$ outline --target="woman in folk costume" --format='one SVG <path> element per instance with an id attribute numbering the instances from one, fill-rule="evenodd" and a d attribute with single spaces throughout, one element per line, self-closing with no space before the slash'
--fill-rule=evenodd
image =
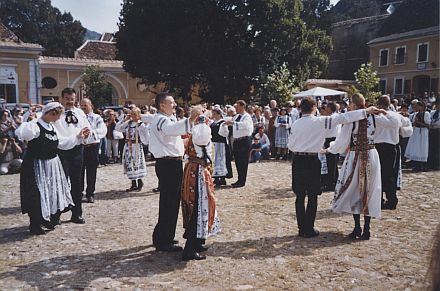
<path id="1" fill-rule="evenodd" d="M 217 108 L 213 108 L 212 113 L 213 121 L 210 126 L 212 135 L 212 142 L 214 146 L 214 168 L 212 176 L 214 179 L 214 185 L 226 185 L 226 181 L 225 178 L 232 178 L 231 154 L 230 149 L 227 143 L 227 138 L 229 134 L 228 127 L 220 125 L 225 121 L 222 117 L 222 111 Z"/>
<path id="2" fill-rule="evenodd" d="M 124 173 L 132 183 L 131 187 L 125 191 L 141 191 L 144 184 L 142 180 L 147 174 L 147 170 L 144 152 L 143 149 L 143 144 L 148 144 L 149 134 L 147 125 L 141 121 L 141 112 L 139 108 L 135 107 L 126 116 L 124 120 L 116 125 L 115 130 L 125 133 L 126 140 L 123 152 L 123 159 Z"/>
<path id="3" fill-rule="evenodd" d="M 287 155 L 288 151 L 287 145 L 288 141 L 290 124 L 290 118 L 285 108 L 281 108 L 280 115 L 275 119 L 274 126 L 276 127 L 275 142 L 275 146 L 277 149 L 277 153 L 276 160 L 283 156 L 283 159 L 287 159 Z"/>
<path id="4" fill-rule="evenodd" d="M 366 240 L 370 239 L 370 221 L 371 217 L 380 218 L 381 214 L 381 198 L 382 194 L 381 183 L 381 173 L 379 155 L 374 145 L 375 127 L 397 127 L 399 123 L 398 119 L 390 114 L 386 115 L 370 115 L 365 119 L 350 124 L 346 124 L 342 126 L 340 131 L 337 135 L 336 140 L 330 143 L 330 147 L 322 152 L 335 154 L 342 153 L 349 149 L 340 172 L 335 191 L 332 207 L 333 211 L 339 213 L 349 213 L 353 214 L 355 225 L 353 232 L 348 236 L 353 239 L 360 238 Z M 354 94 L 349 107 L 353 110 L 365 108 L 365 98 L 360 94 Z M 363 233 L 360 224 L 360 215 L 364 214 L 364 226 Z"/>
<path id="5" fill-rule="evenodd" d="M 426 107 L 424 103 L 419 101 L 416 106 L 416 111 L 410 115 L 410 119 L 413 125 L 413 133 L 409 140 L 406 148 L 405 157 L 411 160 L 413 164 L 413 170 L 418 171 L 426 168 L 426 163 L 428 159 L 429 147 L 429 126 L 431 122 L 431 117 L 430 113 L 426 111 Z"/>
<path id="6" fill-rule="evenodd" d="M 206 125 L 204 115 L 199 118 L 198 124 L 193 127 L 186 149 L 187 162 L 184 169 L 183 182 L 181 196 L 181 203 L 183 220 L 183 224 L 185 229 L 184 238 L 187 239 L 182 256 L 183 261 L 204 259 L 207 258 L 199 253 L 208 250 L 203 245 L 208 237 L 217 233 L 221 230 L 216 210 L 216 204 L 214 194 L 214 187 L 211 176 L 212 162 L 212 153 L 211 132 L 210 127 Z M 197 108 L 192 110 L 198 110 Z"/>
<path id="7" fill-rule="evenodd" d="M 57 154 L 59 145 L 63 144 L 67 145 L 70 144 L 75 145 L 79 139 L 84 138 L 84 134 L 88 129 L 81 130 L 78 136 L 71 136 L 63 140 L 59 139 L 53 123 L 59 119 L 61 114 L 64 110 L 62 105 L 57 102 L 51 102 L 46 105 L 42 112 L 42 116 L 29 122 L 24 122 L 16 131 L 17 138 L 28 142 L 28 147 L 23 160 L 20 177 L 20 192 L 22 213 L 28 213 L 30 220 L 30 224 L 29 229 L 32 234 L 40 235 L 46 232 L 40 227 L 42 225 L 49 229 L 54 229 L 54 225 L 51 221 L 51 217 L 57 213 L 63 211 L 70 206 L 74 205 L 70 192 L 71 188 L 62 166 L 61 162 Z"/>

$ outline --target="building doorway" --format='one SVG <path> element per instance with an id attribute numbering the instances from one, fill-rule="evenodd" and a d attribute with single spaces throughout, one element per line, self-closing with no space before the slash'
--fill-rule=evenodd
<path id="1" fill-rule="evenodd" d="M 430 88 L 431 82 L 430 77 L 426 75 L 418 75 L 413 78 L 413 91 L 417 97 L 419 96 L 423 96 L 424 92 L 430 92 Z"/>

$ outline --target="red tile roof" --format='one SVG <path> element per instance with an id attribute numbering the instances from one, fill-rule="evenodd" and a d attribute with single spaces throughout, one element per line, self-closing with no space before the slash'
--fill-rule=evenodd
<path id="1" fill-rule="evenodd" d="M 0 21 L 0 39 L 1 41 L 10 42 L 20 42 L 20 39 L 10 30 L 2 23 Z"/>
<path id="2" fill-rule="evenodd" d="M 75 58 L 97 59 L 108 60 L 116 60 L 116 51 L 117 51 L 115 42 L 100 41 L 92 40 L 87 40 L 81 47 L 76 50 L 75 54 Z"/>

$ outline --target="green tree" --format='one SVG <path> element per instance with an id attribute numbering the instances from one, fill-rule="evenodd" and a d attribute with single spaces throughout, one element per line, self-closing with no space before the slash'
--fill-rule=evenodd
<path id="1" fill-rule="evenodd" d="M 319 29 L 327 31 L 330 29 L 331 19 L 330 15 L 330 11 L 333 6 L 330 4 L 330 0 L 302 0 L 302 4 L 303 6 L 301 12 L 301 18 L 310 28 Z"/>
<path id="2" fill-rule="evenodd" d="M 91 99 L 94 106 L 98 108 L 105 105 L 109 105 L 111 103 L 112 91 L 112 87 L 106 80 L 105 74 L 100 67 L 95 65 L 91 65 L 86 67 L 83 72 L 82 77 L 82 81 L 84 85 L 85 92 L 87 97 Z"/>
<path id="3" fill-rule="evenodd" d="M 177 0 L 147 0 L 141 1 L 125 0 L 120 18 L 119 31 L 116 36 L 119 58 L 123 60 L 125 69 L 134 76 L 142 78 L 148 83 L 166 82 L 170 88 L 178 88 L 185 99 L 192 85 L 199 84 L 204 89 L 201 93 L 202 98 L 208 101 L 223 102 L 225 96 L 242 98 L 248 96 L 251 88 L 259 88 L 261 78 L 275 72 L 283 63 L 287 63 L 290 71 L 294 72 L 299 83 L 309 78 L 319 76 L 328 63 L 328 54 L 331 48 L 330 38 L 322 31 L 308 28 L 300 18 L 301 4 L 300 0 Z"/>
<path id="4" fill-rule="evenodd" d="M 362 64 L 360 68 L 354 73 L 355 79 L 359 86 L 359 90 L 364 96 L 366 100 L 367 104 L 376 104 L 377 98 L 381 96 L 381 92 L 376 91 L 380 79 L 377 75 L 377 72 L 372 69 L 371 62 L 366 64 Z"/>
<path id="5" fill-rule="evenodd" d="M 274 99 L 280 104 L 284 104 L 288 101 L 292 99 L 293 94 L 298 91 L 298 87 L 296 85 L 295 78 L 290 72 L 286 63 L 283 63 L 283 65 L 273 73 L 268 75 L 263 78 L 261 85 L 259 94 L 262 101 L 268 102 L 269 100 Z"/>
<path id="6" fill-rule="evenodd" d="M 83 42 L 84 35 L 86 30 L 79 21 L 74 20 L 70 13 L 62 13 L 56 8 L 52 6 L 50 0 L 0 0 L 0 19 L 4 25 L 13 31 L 23 42 L 36 43 L 40 44 L 45 48 L 44 55 L 56 56 L 73 57 L 75 51 Z"/>

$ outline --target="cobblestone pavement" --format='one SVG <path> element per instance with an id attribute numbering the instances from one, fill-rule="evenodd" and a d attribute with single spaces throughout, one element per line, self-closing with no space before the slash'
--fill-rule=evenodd
<path id="1" fill-rule="evenodd" d="M 149 172 L 143 192 L 125 193 L 130 182 L 122 175 L 122 165 L 111 165 L 99 169 L 95 204 L 83 204 L 86 225 L 69 224 L 70 213 L 62 214 L 62 225 L 42 236 L 29 236 L 28 231 L 28 217 L 20 213 L 18 175 L 0 176 L 0 290 L 27 289 L 144 290 L 177 289 L 216 290 L 233 289 L 348 290 L 420 290 L 426 287 L 426 274 L 434 231 L 440 220 L 440 172 L 404 173 L 404 190 L 398 192 L 400 199 L 397 211 L 384 211 L 382 220 L 372 220 L 372 237 L 370 241 L 351 241 L 345 237 L 353 228 L 351 216 L 338 216 L 329 211 L 332 194 L 328 192 L 320 196 L 316 227 L 322 232 L 319 237 L 308 239 L 298 238 L 294 210 L 294 195 L 290 188 L 291 178 L 291 167 L 289 163 L 271 161 L 250 165 L 248 183 L 245 188 L 234 189 L 227 187 L 217 190 L 218 208 L 223 230 L 221 234 L 208 240 L 209 248 L 206 261 L 182 262 L 178 253 L 155 252 L 151 244 L 151 236 L 157 217 L 159 196 L 151 191 L 157 184 L 153 164 L 149 163 Z M 179 218 L 176 238 L 183 244 L 181 218 Z"/>

